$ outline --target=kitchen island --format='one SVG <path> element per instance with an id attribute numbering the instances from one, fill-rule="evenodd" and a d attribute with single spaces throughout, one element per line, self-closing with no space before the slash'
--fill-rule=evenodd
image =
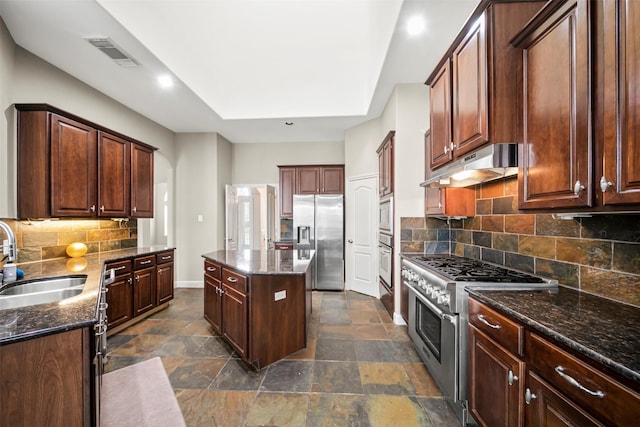
<path id="1" fill-rule="evenodd" d="M 212 326 L 235 350 L 245 361 L 256 369 L 260 369 L 306 347 L 308 327 L 311 316 L 312 296 L 313 259 L 315 255 L 314 250 L 251 250 L 245 251 L 221 250 L 204 254 L 204 316 Z"/>

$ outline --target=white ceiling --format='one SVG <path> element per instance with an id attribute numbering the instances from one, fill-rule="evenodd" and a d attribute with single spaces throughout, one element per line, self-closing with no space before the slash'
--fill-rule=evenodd
<path id="1" fill-rule="evenodd" d="M 380 115 L 395 85 L 402 83 L 423 83 L 480 0 L 0 0 L 0 14 L 17 44 L 128 107 L 175 132 L 218 132 L 233 142 L 256 142 L 339 141 L 344 139 L 344 130 Z M 140 67 L 121 67 L 85 40 L 89 36 L 106 36 L 139 63 Z M 415 15 L 423 16 L 426 30 L 418 36 L 409 36 L 406 30 L 408 19 Z M 170 89 L 160 89 L 156 79 L 161 74 L 171 75 L 176 84 Z"/>

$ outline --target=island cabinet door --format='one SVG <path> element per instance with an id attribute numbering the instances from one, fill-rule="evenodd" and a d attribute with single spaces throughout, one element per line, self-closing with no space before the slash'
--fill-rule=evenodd
<path id="1" fill-rule="evenodd" d="M 243 359 L 247 357 L 247 343 L 248 311 L 247 304 L 248 302 L 246 294 L 240 292 L 223 283 L 223 289 L 222 302 L 224 317 L 222 326 L 223 336 L 229 341 Z"/>
<path id="2" fill-rule="evenodd" d="M 221 292 L 222 288 L 219 280 L 211 277 L 208 275 L 204 275 L 204 317 L 209 322 L 216 332 L 221 333 L 222 309 L 222 301 Z"/>

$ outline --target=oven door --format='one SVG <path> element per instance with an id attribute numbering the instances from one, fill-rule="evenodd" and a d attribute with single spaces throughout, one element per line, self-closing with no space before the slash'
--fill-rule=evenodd
<path id="1" fill-rule="evenodd" d="M 392 282 L 392 249 L 388 246 L 380 243 L 378 244 L 379 262 L 379 267 L 378 271 L 380 279 L 384 282 L 391 291 L 393 289 Z"/>
<path id="2" fill-rule="evenodd" d="M 418 291 L 405 281 L 405 284 L 409 290 L 409 313 L 408 332 L 415 345 L 416 349 L 431 375 L 439 386 L 445 397 L 456 401 L 458 390 L 458 354 L 459 340 L 458 336 L 459 316 L 446 314 L 437 307 Z"/>

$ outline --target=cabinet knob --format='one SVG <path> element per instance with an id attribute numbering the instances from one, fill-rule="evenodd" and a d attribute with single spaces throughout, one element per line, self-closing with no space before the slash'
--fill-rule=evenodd
<path id="1" fill-rule="evenodd" d="M 139 282 L 140 281 L 140 277 L 141 276 L 137 275 L 135 276 L 135 280 Z"/>
<path id="2" fill-rule="evenodd" d="M 577 197 L 581 191 L 585 189 L 585 187 L 579 180 L 575 182 L 574 189 L 574 193 Z"/>
<path id="3" fill-rule="evenodd" d="M 605 193 L 608 188 L 613 186 L 615 184 L 612 182 L 607 180 L 605 176 L 602 176 L 600 182 L 600 186 L 602 193 Z"/>
<path id="4" fill-rule="evenodd" d="M 508 375 L 508 383 L 511 387 L 515 381 L 518 381 L 519 377 L 515 375 L 514 374 L 512 370 L 509 370 Z"/>
<path id="5" fill-rule="evenodd" d="M 92 212 L 95 212 L 96 208 L 95 204 L 94 206 L 93 204 L 90 208 L 91 213 Z"/>
<path id="6" fill-rule="evenodd" d="M 533 393 L 531 391 L 528 387 L 525 392 L 525 403 L 528 405 L 532 403 L 530 402 L 538 397 Z"/>
<path id="7" fill-rule="evenodd" d="M 133 207 L 132 210 L 133 213 L 136 213 L 137 211 L 137 207 Z"/>
<path id="8" fill-rule="evenodd" d="M 132 284 L 133 282 L 132 278 L 129 278 L 127 281 L 128 284 Z"/>
<path id="9" fill-rule="evenodd" d="M 101 205 L 100 210 L 102 212 L 106 211 L 105 210 L 105 209 L 104 205 Z"/>

